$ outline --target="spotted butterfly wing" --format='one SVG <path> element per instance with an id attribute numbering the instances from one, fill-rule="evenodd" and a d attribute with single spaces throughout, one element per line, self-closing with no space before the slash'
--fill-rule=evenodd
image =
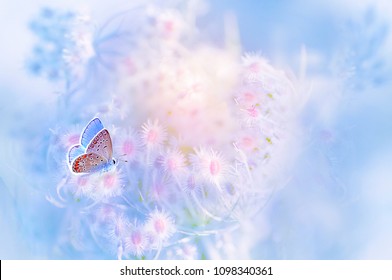
<path id="1" fill-rule="evenodd" d="M 86 152 L 87 153 L 94 153 L 99 155 L 105 158 L 106 162 L 112 160 L 112 152 L 113 150 L 111 138 L 109 133 L 107 129 L 102 129 L 91 141 L 88 145 Z"/>
<path id="2" fill-rule="evenodd" d="M 82 133 L 80 141 L 82 146 L 86 148 L 89 144 L 96 136 L 100 131 L 104 129 L 104 127 L 102 123 L 98 118 L 94 118 L 94 119 L 90 121 Z"/>
<path id="3" fill-rule="evenodd" d="M 93 153 L 87 153 L 79 156 L 73 161 L 72 166 L 72 171 L 76 173 L 88 173 L 93 172 L 99 169 L 102 165 L 106 163 L 107 161 L 105 158 L 100 155 Z"/>

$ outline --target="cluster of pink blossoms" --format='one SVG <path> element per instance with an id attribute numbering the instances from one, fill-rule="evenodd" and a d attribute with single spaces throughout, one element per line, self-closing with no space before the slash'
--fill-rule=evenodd
<path id="1" fill-rule="evenodd" d="M 69 75 L 66 84 L 76 85 L 62 96 L 72 107 L 71 117 L 56 129 L 52 129 L 53 139 L 50 154 L 57 159 L 58 181 L 56 195 L 48 194 L 48 200 L 72 213 L 68 222 L 73 225 L 63 236 L 79 250 L 89 250 L 81 245 L 85 239 L 93 240 L 95 245 L 111 256 L 134 259 L 155 258 L 211 258 L 209 245 L 211 241 L 238 229 L 242 221 L 248 220 L 262 208 L 274 186 L 269 185 L 270 169 L 276 155 L 281 159 L 281 147 L 285 145 L 287 127 L 296 110 L 296 92 L 292 82 L 283 71 L 275 69 L 262 56 L 255 54 L 242 55 L 238 49 L 239 41 L 220 47 L 202 39 L 189 10 L 166 10 L 149 8 L 138 10 L 138 18 L 133 18 L 126 12 L 95 33 L 87 30 L 89 25 L 83 23 L 82 31 L 74 30 L 69 34 L 73 49 L 65 49 L 63 55 Z M 98 116 L 110 132 L 113 143 L 113 154 L 120 163 L 109 171 L 81 175 L 71 173 L 65 157 L 69 148 L 78 142 L 84 125 L 94 116 Z"/>

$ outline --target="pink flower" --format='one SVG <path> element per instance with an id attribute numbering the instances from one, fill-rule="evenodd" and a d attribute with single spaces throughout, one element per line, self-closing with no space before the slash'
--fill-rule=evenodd
<path id="1" fill-rule="evenodd" d="M 141 257 L 145 252 L 148 246 L 148 236 L 142 227 L 135 225 L 134 225 L 128 233 L 124 239 L 125 241 L 125 253 L 130 254 L 137 257 Z"/>
<path id="2" fill-rule="evenodd" d="M 173 176 L 177 176 L 177 177 L 182 174 L 186 171 L 186 161 L 184 155 L 177 149 L 170 149 L 166 151 L 165 151 L 159 159 L 159 162 L 165 173 Z"/>
<path id="3" fill-rule="evenodd" d="M 266 60 L 262 56 L 255 54 L 247 54 L 242 57 L 243 67 L 244 77 L 246 81 L 250 82 L 259 80 L 259 77 L 268 64 Z"/>
<path id="4" fill-rule="evenodd" d="M 70 129 L 62 132 L 54 132 L 54 133 L 59 135 L 60 142 L 64 149 L 68 149 L 67 150 L 74 145 L 79 144 L 80 142 L 80 128 L 79 126 L 75 126 Z"/>
<path id="5" fill-rule="evenodd" d="M 181 16 L 177 11 L 173 10 L 167 10 L 169 11 L 161 12 L 155 11 L 156 14 L 153 19 L 156 34 L 163 39 L 168 40 L 176 40 L 181 34 L 183 30 L 184 26 L 183 20 Z"/>
<path id="6" fill-rule="evenodd" d="M 151 235 L 152 239 L 158 242 L 162 242 L 165 241 L 171 237 L 175 231 L 175 226 L 174 221 L 170 215 L 163 211 L 160 211 L 156 209 L 154 211 L 149 214 L 149 218 L 145 227 L 147 232 Z"/>
<path id="7" fill-rule="evenodd" d="M 116 208 L 113 206 L 109 204 L 104 204 L 101 206 L 95 211 L 94 216 L 94 222 L 98 224 L 99 225 L 104 225 L 110 222 L 116 218 Z"/>
<path id="8" fill-rule="evenodd" d="M 227 167 L 228 167 L 226 162 L 221 154 L 211 149 L 209 152 L 206 151 L 202 148 L 195 150 L 195 154 L 191 156 L 191 160 L 195 173 L 198 173 L 206 180 L 217 185 L 222 181 L 227 173 Z"/>
<path id="9" fill-rule="evenodd" d="M 241 109 L 241 117 L 246 127 L 253 127 L 259 124 L 262 118 L 262 114 L 260 108 L 261 107 L 257 104 L 244 108 L 245 109 Z"/>
<path id="10" fill-rule="evenodd" d="M 115 215 L 112 220 L 111 219 L 107 232 L 108 230 L 108 236 L 111 242 L 115 244 L 122 241 L 125 237 L 129 230 L 129 223 L 124 216 L 125 215 Z"/>
<path id="11" fill-rule="evenodd" d="M 120 169 L 116 168 L 106 172 L 94 174 L 95 178 L 95 182 L 94 199 L 99 200 L 105 198 L 118 196 L 122 193 L 124 184 L 124 178 L 122 173 Z"/>
<path id="12" fill-rule="evenodd" d="M 256 90 L 254 90 L 250 88 L 245 88 L 247 89 L 243 89 L 240 93 L 235 99 L 240 105 L 249 106 L 257 103 L 259 99 L 259 97 L 255 91 Z"/>
<path id="13" fill-rule="evenodd" d="M 150 198 L 156 201 L 172 200 L 171 181 L 166 177 L 168 176 L 161 176 L 157 175 L 152 178 L 152 180 L 150 188 Z"/>
<path id="14" fill-rule="evenodd" d="M 138 136 L 134 131 L 129 131 L 131 132 L 123 133 L 119 134 L 116 138 L 116 144 L 115 148 L 116 154 L 123 158 L 124 159 L 129 162 L 133 162 L 137 160 L 140 153 L 141 144 L 140 140 Z"/>
<path id="15" fill-rule="evenodd" d="M 199 177 L 198 174 L 192 172 L 188 172 L 179 178 L 180 185 L 183 191 L 188 194 L 196 194 L 200 192 L 202 188 L 203 184 L 203 181 L 200 175 Z"/>
<path id="16" fill-rule="evenodd" d="M 249 133 L 244 134 L 240 136 L 236 142 L 236 146 L 240 149 L 248 153 L 257 151 L 259 149 L 258 142 L 260 142 L 260 138 L 259 140 L 256 135 Z"/>
<path id="17" fill-rule="evenodd" d="M 164 142 L 165 141 L 167 136 L 166 129 L 155 120 L 153 124 L 149 119 L 144 125 L 143 123 L 142 127 L 141 136 L 143 144 L 148 148 L 153 149 L 160 147 Z"/>
<path id="18" fill-rule="evenodd" d="M 91 197 L 94 192 L 94 181 L 90 175 L 76 175 L 72 174 L 70 180 L 72 193 L 78 198 L 83 197 Z"/>

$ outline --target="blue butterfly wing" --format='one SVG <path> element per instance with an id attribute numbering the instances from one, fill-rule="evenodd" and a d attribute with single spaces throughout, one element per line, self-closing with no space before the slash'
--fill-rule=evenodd
<path id="1" fill-rule="evenodd" d="M 83 146 L 79 145 L 75 145 L 70 148 L 68 154 L 68 161 L 70 165 L 77 157 L 81 155 L 85 152 L 85 148 Z"/>
<path id="2" fill-rule="evenodd" d="M 90 121 L 83 132 L 81 136 L 81 145 L 86 148 L 91 141 L 104 127 L 100 120 L 98 118 L 94 118 L 94 119 Z"/>

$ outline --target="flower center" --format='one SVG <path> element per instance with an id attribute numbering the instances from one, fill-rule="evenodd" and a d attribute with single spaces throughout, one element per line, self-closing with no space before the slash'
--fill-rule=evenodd
<path id="1" fill-rule="evenodd" d="M 173 21 L 169 21 L 169 20 L 165 22 L 164 23 L 164 28 L 167 33 L 172 33 L 174 29 L 174 25 Z"/>
<path id="2" fill-rule="evenodd" d="M 163 233 L 165 229 L 165 225 L 164 221 L 160 219 L 161 220 L 156 220 L 154 223 L 154 227 L 157 233 Z"/>
<path id="3" fill-rule="evenodd" d="M 246 92 L 245 94 L 244 92 L 244 98 L 246 102 L 253 102 L 255 100 L 255 96 L 254 94 L 250 92 Z"/>
<path id="4" fill-rule="evenodd" d="M 142 236 L 140 232 L 138 231 L 134 232 L 133 232 L 131 236 L 131 240 L 133 244 L 137 246 L 141 244 L 142 242 Z"/>
<path id="5" fill-rule="evenodd" d="M 104 178 L 104 186 L 107 188 L 111 188 L 113 187 L 115 183 L 115 178 L 116 180 L 115 176 L 111 175 L 106 175 Z"/>
<path id="6" fill-rule="evenodd" d="M 254 118 L 258 116 L 259 115 L 258 110 L 254 107 L 247 109 L 249 116 L 254 117 Z"/>
<path id="7" fill-rule="evenodd" d="M 254 140 L 250 137 L 243 137 L 242 141 L 242 145 L 247 148 L 248 148 L 248 149 L 253 147 L 254 143 Z"/>
<path id="8" fill-rule="evenodd" d="M 258 63 L 256 62 L 253 63 L 249 65 L 249 70 L 255 73 L 256 73 L 260 71 L 260 67 Z"/>
<path id="9" fill-rule="evenodd" d="M 123 145 L 123 152 L 128 155 L 132 154 L 134 150 L 134 146 L 132 142 L 128 140 L 126 140 Z"/>
<path id="10" fill-rule="evenodd" d="M 219 161 L 217 160 L 211 160 L 209 168 L 210 170 L 210 174 L 214 176 L 218 175 L 221 169 L 221 166 Z"/>
<path id="11" fill-rule="evenodd" d="M 177 169 L 177 165 L 176 160 L 172 159 L 170 159 L 167 161 L 168 169 L 171 171 L 175 171 Z"/>
<path id="12" fill-rule="evenodd" d="M 154 130 L 150 130 L 147 135 L 147 141 L 150 143 L 154 143 L 156 142 L 158 137 L 158 133 Z"/>

